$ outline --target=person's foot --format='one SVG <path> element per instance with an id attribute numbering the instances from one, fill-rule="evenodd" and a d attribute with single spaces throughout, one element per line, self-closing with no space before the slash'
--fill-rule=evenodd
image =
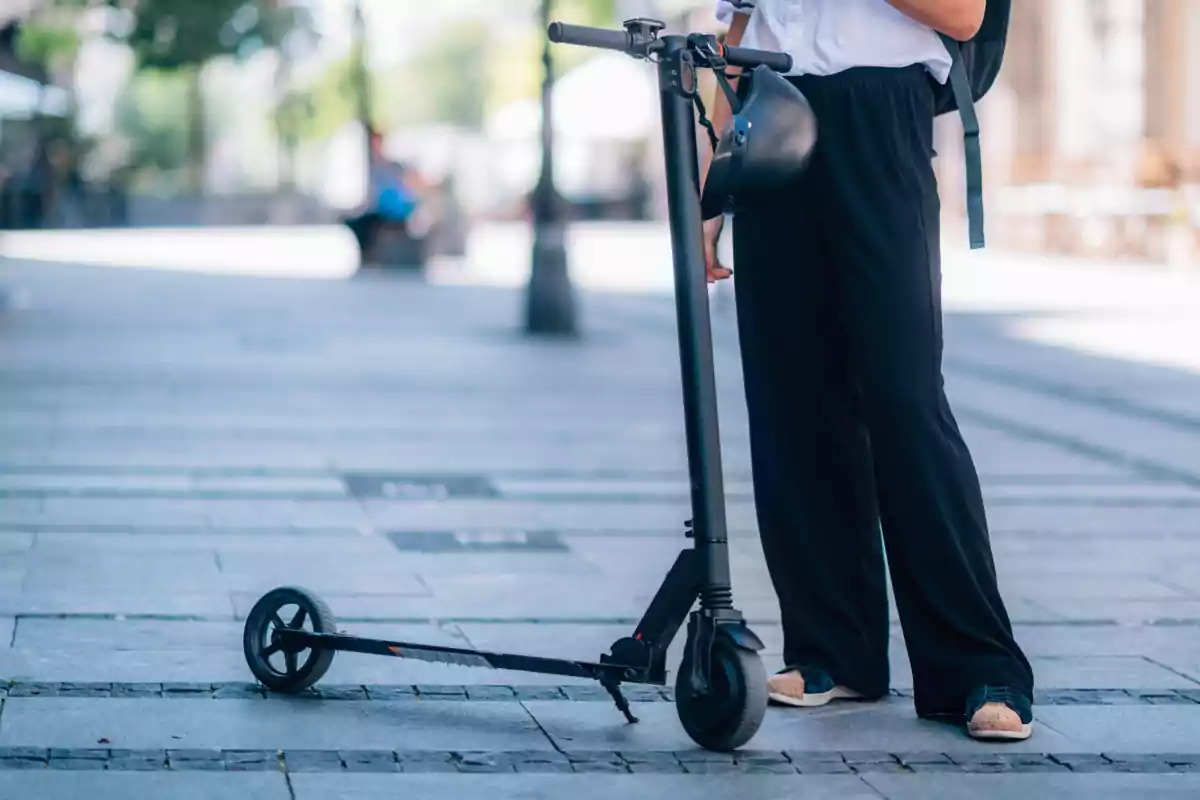
<path id="1" fill-rule="evenodd" d="M 1033 723 L 1032 706 L 1030 700 L 1012 687 L 983 685 L 977 688 L 969 696 L 966 709 L 967 732 L 973 739 L 991 741 L 1020 741 L 1028 739 L 1032 735 Z"/>
<path id="2" fill-rule="evenodd" d="M 813 667 L 805 667 L 802 674 L 801 669 L 789 668 L 769 678 L 768 683 L 769 700 L 776 704 L 794 707 L 810 708 L 823 706 L 834 700 L 845 699 L 863 699 L 862 695 L 844 686 L 836 684 L 832 678 L 821 669 Z"/>

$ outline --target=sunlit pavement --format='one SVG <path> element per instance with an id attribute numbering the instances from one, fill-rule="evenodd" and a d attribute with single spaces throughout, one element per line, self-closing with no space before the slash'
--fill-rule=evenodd
<path id="1" fill-rule="evenodd" d="M 151 797 L 661 797 L 1194 797 L 1200 795 L 1200 401 L 1200 288 L 1188 274 L 947 250 L 945 276 L 947 386 L 983 476 L 1003 592 L 1039 679 L 1038 733 L 1018 747 L 977 746 L 955 730 L 914 720 L 900 629 L 893 646 L 895 697 L 883 705 L 805 712 L 771 711 L 751 750 L 737 758 L 697 754 L 679 726 L 668 695 L 637 693 L 640 725 L 630 727 L 596 689 L 547 678 L 339 654 L 315 698 L 266 698 L 252 683 L 241 654 L 241 621 L 254 599 L 277 584 L 302 584 L 324 595 L 347 630 L 463 646 L 593 658 L 630 627 L 680 546 L 687 507 L 668 242 L 663 226 L 579 225 L 570 236 L 584 335 L 578 343 L 531 342 L 518 333 L 529 234 L 518 225 L 479 228 L 463 261 L 435 263 L 429 278 L 377 271 L 355 275 L 351 242 L 338 228 L 12 234 L 0 236 L 0 287 L 0 636 L 0 798 Z M 737 601 L 766 642 L 768 668 L 779 666 L 778 616 L 755 537 L 732 305 L 724 286 L 713 299 Z M 487 491 L 445 495 L 446 475 L 474 476 Z M 427 489 L 398 496 L 362 489 L 388 477 Z"/>

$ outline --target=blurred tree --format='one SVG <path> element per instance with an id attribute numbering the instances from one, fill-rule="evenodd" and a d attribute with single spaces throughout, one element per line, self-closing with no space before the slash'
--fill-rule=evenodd
<path id="1" fill-rule="evenodd" d="M 443 29 L 439 35 L 424 42 L 410 59 L 393 71 L 371 75 L 371 105 L 376 124 L 385 129 L 440 121 L 479 129 L 489 111 L 518 99 L 537 97 L 540 90 L 542 41 L 545 35 L 531 15 L 529 29 L 514 39 L 498 39 L 483 21 L 465 20 Z M 297 119 L 294 134 L 303 139 L 322 139 L 331 136 L 340 127 L 356 117 L 355 70 L 357 54 L 353 52 L 331 64 L 306 95 L 312 112 Z M 555 0 L 555 18 L 580 24 L 615 26 L 615 0 Z M 577 65 L 595 54 L 582 48 L 560 48 L 556 53 L 556 65 L 560 71 Z"/>
<path id="2" fill-rule="evenodd" d="M 134 167 L 134 177 L 142 183 L 151 175 L 159 177 L 176 175 L 188 165 L 189 153 L 187 75 L 176 71 L 148 69 L 139 72 L 128 84 L 117 102 L 115 120 L 117 128 L 130 144 L 126 160 Z"/>
<path id="3" fill-rule="evenodd" d="M 538 97 L 542 80 L 541 55 L 546 32 L 532 24 L 527 33 L 503 47 L 490 51 L 486 70 L 489 80 L 486 105 L 490 111 L 520 100 Z M 552 19 L 577 24 L 604 27 L 618 27 L 615 0 L 554 0 Z M 578 47 L 556 47 L 554 62 L 555 74 L 561 74 L 594 56 L 596 51 Z"/>
<path id="4" fill-rule="evenodd" d="M 190 171 L 189 182 L 193 191 L 202 190 L 206 159 L 205 122 L 201 75 L 205 64 L 216 57 L 227 56 L 244 59 L 266 48 L 284 49 L 291 37 L 313 30 L 311 16 L 305 3 L 286 0 L 108 0 L 109 4 L 123 9 L 129 23 L 117 36 L 130 46 L 136 55 L 139 68 L 174 72 L 188 76 L 188 147 Z"/>
<path id="5" fill-rule="evenodd" d="M 446 28 L 441 36 L 429 42 L 389 80 L 381 83 L 380 122 L 386 127 L 425 122 L 444 122 L 478 130 L 483 122 L 488 81 L 486 74 L 490 44 L 488 27 L 479 20 L 469 20 Z"/>

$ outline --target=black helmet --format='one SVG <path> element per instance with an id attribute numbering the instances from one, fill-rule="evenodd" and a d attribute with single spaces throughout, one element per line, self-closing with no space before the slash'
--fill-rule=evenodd
<path id="1" fill-rule="evenodd" d="M 728 213 L 764 194 L 794 181 L 804 170 L 817 140 L 817 120 L 807 98 L 788 80 L 765 65 L 760 65 L 740 79 L 749 81 L 749 89 L 743 102 L 735 95 L 724 75 L 718 72 L 717 76 L 734 112 L 731 126 L 716 144 L 701 198 L 702 217 L 706 220 Z"/>

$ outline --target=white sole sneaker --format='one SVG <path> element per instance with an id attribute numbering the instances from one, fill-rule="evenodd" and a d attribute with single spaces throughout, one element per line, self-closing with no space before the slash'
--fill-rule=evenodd
<path id="1" fill-rule="evenodd" d="M 818 693 L 806 693 L 799 697 L 778 692 L 768 692 L 769 700 L 777 704 L 791 707 L 804 708 L 812 708 L 824 706 L 832 701 L 841 699 L 852 700 L 862 699 L 862 695 L 852 690 L 842 686 L 836 686 L 826 692 Z"/>
<path id="2" fill-rule="evenodd" d="M 1023 723 L 1020 730 L 977 730 L 968 726 L 967 732 L 971 738 L 981 741 L 1024 741 L 1031 737 L 1033 729 L 1032 723 Z"/>

